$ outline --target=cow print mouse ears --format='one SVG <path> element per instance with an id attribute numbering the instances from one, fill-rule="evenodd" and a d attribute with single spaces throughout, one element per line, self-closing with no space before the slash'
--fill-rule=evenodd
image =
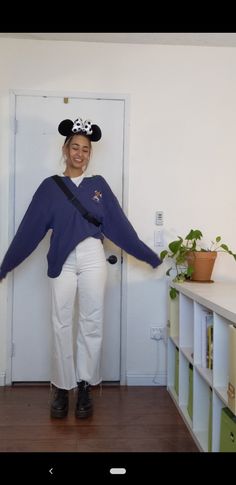
<path id="1" fill-rule="evenodd" d="M 77 118 L 74 122 L 68 119 L 61 121 L 58 127 L 58 130 L 61 135 L 66 136 L 66 140 L 65 141 L 73 135 L 75 134 L 79 134 L 84 135 L 89 137 L 91 141 L 95 141 L 93 142 L 99 141 L 102 135 L 101 130 L 97 125 L 93 124 L 90 120 L 85 120 L 84 122 L 81 118 Z"/>

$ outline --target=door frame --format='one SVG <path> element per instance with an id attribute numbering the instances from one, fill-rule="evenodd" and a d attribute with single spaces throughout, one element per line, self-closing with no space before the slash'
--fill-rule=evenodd
<path id="1" fill-rule="evenodd" d="M 66 91 L 36 91 L 28 90 L 9 90 L 10 111 L 10 134 L 9 141 L 10 145 L 9 150 L 9 188 L 8 235 L 9 245 L 14 235 L 14 216 L 15 174 L 15 161 L 16 107 L 16 100 L 17 96 L 29 96 L 66 97 L 70 98 L 72 97 L 88 99 L 121 100 L 124 102 L 124 117 L 123 156 L 122 179 L 122 207 L 125 213 L 127 213 L 128 205 L 128 190 L 129 186 L 128 173 L 128 152 L 129 130 L 130 102 L 130 94 L 98 93 L 86 93 Z M 123 258 L 123 263 L 121 266 L 121 294 L 120 329 L 121 333 L 120 338 L 120 385 L 127 385 L 127 256 L 124 251 Z M 13 299 L 14 283 L 12 271 L 10 272 L 7 281 L 7 301 L 6 334 L 6 374 L 5 385 L 12 385 L 12 357 L 14 352 L 13 343 Z"/>

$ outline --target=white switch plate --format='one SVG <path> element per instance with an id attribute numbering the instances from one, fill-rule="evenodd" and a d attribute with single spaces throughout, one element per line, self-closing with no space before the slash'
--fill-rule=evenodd
<path id="1" fill-rule="evenodd" d="M 155 214 L 155 224 L 161 226 L 163 225 L 163 211 L 156 211 Z"/>
<path id="2" fill-rule="evenodd" d="M 154 246 L 157 247 L 163 247 L 163 231 L 159 229 L 160 230 L 155 230 L 154 233 Z"/>

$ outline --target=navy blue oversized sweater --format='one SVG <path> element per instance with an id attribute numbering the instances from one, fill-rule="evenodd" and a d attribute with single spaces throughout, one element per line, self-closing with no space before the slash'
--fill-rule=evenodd
<path id="1" fill-rule="evenodd" d="M 137 234 L 125 215 L 117 199 L 105 179 L 99 175 L 89 177 L 84 177 L 78 188 L 69 177 L 63 177 L 63 181 L 86 208 L 90 212 L 102 223 L 99 227 L 87 221 L 71 203 L 62 191 L 51 177 L 44 179 L 36 191 L 2 262 L 0 269 L 0 279 L 5 277 L 8 272 L 12 270 L 27 258 L 34 250 L 50 229 L 52 229 L 49 251 L 47 255 L 48 263 L 48 277 L 55 278 L 60 274 L 63 264 L 70 253 L 81 241 L 88 237 L 102 238 L 105 236 L 122 249 L 138 259 L 150 264 L 154 268 L 161 264 L 161 261 L 155 252 L 139 239 Z"/>

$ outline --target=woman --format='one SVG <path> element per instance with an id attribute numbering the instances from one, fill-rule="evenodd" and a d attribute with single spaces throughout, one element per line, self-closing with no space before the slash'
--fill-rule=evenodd
<path id="1" fill-rule="evenodd" d="M 48 263 L 48 275 L 51 279 L 52 305 L 53 343 L 51 381 L 55 388 L 55 394 L 51 404 L 51 417 L 62 418 L 68 414 L 68 391 L 78 386 L 78 396 L 75 413 L 77 418 L 86 418 L 94 412 L 89 388 L 101 382 L 100 365 L 102 338 L 104 293 L 106 281 L 106 260 L 102 243 L 105 236 L 126 252 L 156 268 L 161 262 L 157 254 L 141 241 L 125 215 L 110 187 L 102 176 L 87 176 L 86 172 L 91 152 L 91 142 L 98 142 L 101 137 L 101 129 L 96 125 L 78 118 L 75 122 L 66 119 L 60 123 L 58 129 L 60 134 L 66 137 L 62 150 L 67 165 L 63 175 L 45 178 L 36 191 L 0 267 L 0 280 L 29 256 L 46 234 L 48 230 L 52 229 L 49 251 L 47 255 Z M 79 306 L 76 362 L 74 359 L 72 329 L 75 302 L 77 293 L 79 298 Z M 79 201 L 82 206 L 78 207 Z"/>

